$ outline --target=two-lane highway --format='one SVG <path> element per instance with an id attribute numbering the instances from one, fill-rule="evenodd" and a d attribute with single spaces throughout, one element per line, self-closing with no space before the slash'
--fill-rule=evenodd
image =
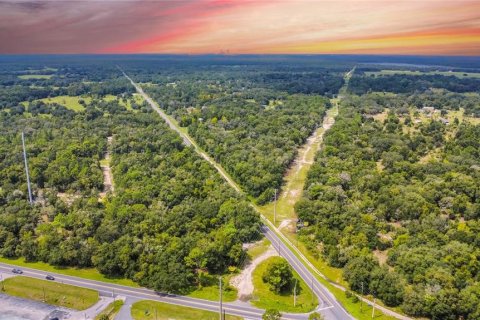
<path id="1" fill-rule="evenodd" d="M 182 306 L 206 310 L 215 312 L 219 312 L 219 303 L 217 302 L 200 299 L 157 292 L 151 289 L 131 287 L 81 278 L 43 271 L 35 269 L 22 267 L 23 276 L 41 279 L 45 279 L 46 274 L 54 275 L 56 282 L 97 290 L 101 294 L 105 296 L 119 295 L 136 299 L 146 299 Z M 261 319 L 264 312 L 264 310 L 253 307 L 246 303 L 232 302 L 234 303 L 223 303 L 223 308 L 226 314 L 240 316 L 246 319 Z M 308 319 L 308 314 L 290 314 L 284 313 L 282 319 L 288 320 L 303 320 Z M 0 273 L 12 274 L 11 269 L 20 267 L 13 265 L 0 263 Z"/>
<path id="2" fill-rule="evenodd" d="M 264 226 L 262 231 L 267 239 L 269 239 L 272 244 L 283 258 L 285 258 L 311 289 L 319 299 L 319 306 L 318 310 L 324 315 L 325 319 L 353 319 L 343 307 L 335 298 L 318 280 L 299 260 L 292 252 L 285 243 L 281 241 L 277 235 L 270 229 L 268 227 Z"/>

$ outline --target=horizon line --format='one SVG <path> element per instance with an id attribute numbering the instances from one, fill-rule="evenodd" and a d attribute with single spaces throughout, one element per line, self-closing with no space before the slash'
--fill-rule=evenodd
<path id="1" fill-rule="evenodd" d="M 67 56 L 78 56 L 82 55 L 99 56 L 139 56 L 143 55 L 160 56 L 222 56 L 226 57 L 241 56 L 312 56 L 369 56 L 392 57 L 443 57 L 476 58 L 480 58 L 480 55 L 467 55 L 445 54 L 427 54 L 415 53 L 409 54 L 371 53 L 236 53 L 169 53 L 151 53 L 147 52 L 141 53 L 138 52 L 134 53 L 95 53 L 89 52 L 91 53 L 0 53 L 0 57 L 3 56 L 56 56 L 60 55 Z"/>

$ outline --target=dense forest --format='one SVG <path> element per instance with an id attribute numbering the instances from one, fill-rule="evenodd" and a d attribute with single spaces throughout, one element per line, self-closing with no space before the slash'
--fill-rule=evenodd
<path id="1" fill-rule="evenodd" d="M 480 315 L 480 248 L 480 222 L 480 125 L 458 122 L 447 125 L 434 119 L 414 124 L 401 109 L 405 100 L 377 95 L 350 96 L 343 100 L 337 122 L 325 136 L 325 147 L 319 154 L 308 176 L 303 199 L 296 204 L 297 215 L 309 225 L 301 230 L 301 237 L 314 253 L 320 254 L 332 266 L 343 268 L 344 277 L 353 291 L 373 295 L 389 306 L 398 306 L 409 315 L 424 316 L 434 319 L 478 319 Z M 372 118 L 372 101 L 384 108 L 388 106 L 390 111 L 383 121 Z"/>
<path id="2" fill-rule="evenodd" d="M 325 96 L 305 94 L 285 82 L 297 80 L 294 71 L 289 79 L 286 71 L 278 71 L 274 77 L 267 81 L 264 71 L 258 72 L 255 77 L 251 75 L 252 71 L 248 69 L 236 79 L 223 68 L 223 72 L 218 75 L 209 71 L 186 71 L 191 73 L 168 73 L 168 77 L 162 74 L 151 74 L 144 84 L 145 90 L 158 102 L 160 106 L 176 118 L 180 125 L 188 128 L 189 132 L 201 146 L 213 157 L 239 182 L 246 192 L 262 204 L 272 200 L 275 190 L 281 187 L 284 173 L 296 155 L 296 150 L 321 123 L 326 109 L 330 107 L 330 101 Z M 323 83 L 323 79 L 328 78 L 334 82 L 332 93 L 336 93 L 343 82 L 341 74 L 324 72 L 311 74 L 307 77 L 317 77 L 317 84 Z M 301 84 L 311 81 L 307 78 L 296 83 Z M 197 79 L 194 83 L 186 77 Z M 235 67 L 231 73 L 237 74 Z M 142 79 L 141 75 L 136 77 Z"/>
<path id="3" fill-rule="evenodd" d="M 191 149 L 184 146 L 180 137 L 172 131 L 144 105 L 128 111 L 120 101 L 131 99 L 132 88 L 116 74 L 113 79 L 107 78 L 111 71 L 107 69 L 101 83 L 73 83 L 57 89 L 74 96 L 87 92 L 95 98 L 89 102 L 83 101 L 84 111 L 73 111 L 60 103 L 46 103 L 33 100 L 44 96 L 31 95 L 23 96 L 8 95 L 9 90 L 16 90 L 17 86 L 2 86 L 0 90 L 7 93 L 1 100 L 6 107 L 14 106 L 21 100 L 30 101 L 22 112 L 15 112 L 9 107 L 0 112 L 0 207 L 0 254 L 4 257 L 24 257 L 28 261 L 43 261 L 55 265 L 88 267 L 93 266 L 106 275 L 128 277 L 145 286 L 168 292 L 185 292 L 199 283 L 204 273 L 224 273 L 229 266 L 236 266 L 245 258 L 241 244 L 259 236 L 259 218 L 247 202 L 231 189 L 210 166 Z M 108 148 L 111 149 L 115 193 L 102 200 L 98 196 L 104 184 L 99 162 Z M 25 132 L 31 177 L 35 201 L 33 207 L 28 204 L 20 134 Z M 102 98 L 104 94 L 120 95 L 117 100 L 107 101 Z M 27 84 L 18 91 L 36 91 Z M 107 137 L 112 137 L 112 145 L 108 146 Z"/>
<path id="4" fill-rule="evenodd" d="M 423 92 L 432 88 L 445 89 L 451 92 L 465 93 L 466 92 L 480 92 L 480 78 L 459 78 L 455 76 L 437 75 L 409 75 L 399 74 L 374 76 L 365 76 L 360 73 L 353 76 L 350 81 L 349 86 L 350 93 L 359 94 L 363 94 L 369 92 L 381 92 L 408 93 Z"/>

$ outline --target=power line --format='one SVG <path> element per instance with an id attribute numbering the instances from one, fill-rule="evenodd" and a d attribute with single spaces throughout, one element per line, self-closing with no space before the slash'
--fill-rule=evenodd
<path id="1" fill-rule="evenodd" d="M 276 225 L 276 213 L 277 199 L 277 195 L 278 189 L 275 189 L 274 204 L 274 225 Z"/>

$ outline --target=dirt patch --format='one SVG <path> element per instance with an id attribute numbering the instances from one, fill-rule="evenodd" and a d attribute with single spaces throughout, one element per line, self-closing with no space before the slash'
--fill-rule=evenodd
<path id="1" fill-rule="evenodd" d="M 285 228 L 290 226 L 292 224 L 293 220 L 291 219 L 286 219 L 282 221 L 279 226 L 278 229 L 281 230 Z"/>
<path id="2" fill-rule="evenodd" d="M 57 197 L 67 204 L 69 206 L 73 204 L 73 202 L 81 197 L 81 195 L 58 192 L 57 195 Z"/>
<path id="3" fill-rule="evenodd" d="M 386 265 L 386 264 L 388 257 L 388 250 L 382 251 L 378 250 L 374 250 L 373 253 L 374 256 L 378 259 L 379 263 L 381 266 Z"/>
<path id="4" fill-rule="evenodd" d="M 270 257 L 274 256 L 278 256 L 278 254 L 271 244 L 267 251 L 257 257 L 253 260 L 244 268 L 240 274 L 236 276 L 231 278 L 230 283 L 233 286 L 238 289 L 238 294 L 239 300 L 244 301 L 250 300 L 254 290 L 252 275 L 253 272 L 258 265 L 259 264 Z"/>

